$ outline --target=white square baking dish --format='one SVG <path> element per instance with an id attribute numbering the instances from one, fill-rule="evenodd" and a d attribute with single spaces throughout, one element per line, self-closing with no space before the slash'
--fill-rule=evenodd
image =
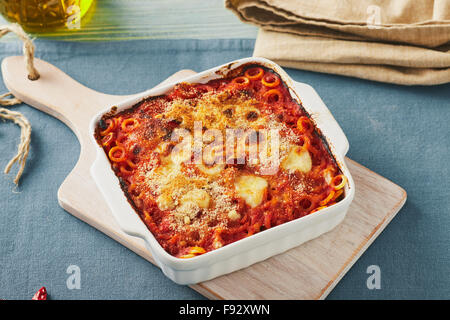
<path id="1" fill-rule="evenodd" d="M 336 121 L 313 88 L 307 84 L 295 82 L 276 64 L 264 58 L 244 58 L 197 74 L 176 82 L 152 89 L 117 105 L 117 112 L 131 107 L 143 99 L 164 94 L 171 90 L 175 84 L 180 82 L 203 83 L 219 78 L 225 72 L 245 64 L 252 63 L 260 64 L 275 71 L 289 88 L 293 98 L 303 105 L 328 144 L 330 150 L 343 173 L 349 179 L 345 189 L 345 198 L 336 204 L 309 215 L 263 231 L 220 248 L 189 259 L 182 259 L 172 256 L 163 249 L 131 206 L 119 185 L 119 180 L 113 171 L 104 151 L 98 144 L 94 137 L 95 128 L 102 116 L 111 110 L 111 106 L 107 108 L 92 119 L 90 124 L 91 142 L 97 147 L 97 156 L 91 168 L 91 174 L 119 225 L 124 232 L 130 235 L 142 238 L 145 242 L 146 246 L 165 275 L 178 284 L 191 284 L 204 281 L 241 269 L 286 251 L 331 230 L 343 220 L 354 197 L 355 187 L 352 177 L 345 163 L 344 158 L 349 146 L 347 139 Z"/>

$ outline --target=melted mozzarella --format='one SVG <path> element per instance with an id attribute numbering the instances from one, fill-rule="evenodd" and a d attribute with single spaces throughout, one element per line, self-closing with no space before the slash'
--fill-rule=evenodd
<path id="1" fill-rule="evenodd" d="M 199 170 L 203 173 L 209 176 L 213 176 L 217 175 L 222 172 L 222 171 L 225 167 L 225 165 L 223 164 L 215 164 L 212 166 L 207 166 L 202 163 L 200 163 L 196 165 Z"/>
<path id="2" fill-rule="evenodd" d="M 249 175 L 243 175 L 236 180 L 235 184 L 235 188 L 238 195 L 241 198 L 250 206 L 253 208 L 259 205 L 262 201 L 267 188 L 268 184 L 266 180 L 260 177 Z"/>
<path id="3" fill-rule="evenodd" d="M 310 171 L 312 167 L 312 162 L 311 157 L 308 151 L 298 146 L 294 146 L 290 151 L 288 155 L 284 160 L 281 165 L 283 169 L 293 172 L 296 171 L 300 171 L 306 173 Z"/>
<path id="4" fill-rule="evenodd" d="M 204 190 L 200 189 L 193 189 L 187 193 L 181 198 L 181 202 L 183 203 L 187 203 L 191 202 L 196 204 L 199 208 L 208 208 L 209 206 L 210 201 L 210 197 L 208 193 Z"/>
<path id="5" fill-rule="evenodd" d="M 228 218 L 232 220 L 236 220 L 240 219 L 241 216 L 240 215 L 237 211 L 233 209 L 234 210 L 229 211 L 228 214 Z"/>
<path id="6" fill-rule="evenodd" d="M 175 207 L 174 202 L 172 198 L 169 194 L 165 193 L 163 193 L 157 197 L 156 202 L 157 205 L 160 210 L 170 210 L 174 208 Z"/>
<path id="7" fill-rule="evenodd" d="M 164 192 L 167 188 L 168 182 L 177 178 L 180 173 L 180 165 L 172 162 L 169 162 L 159 167 L 155 171 L 155 175 L 160 178 L 157 182 L 162 186 L 161 194 L 157 197 L 156 201 L 157 205 L 160 210 L 172 210 L 175 206 L 174 200 L 170 192 Z"/>

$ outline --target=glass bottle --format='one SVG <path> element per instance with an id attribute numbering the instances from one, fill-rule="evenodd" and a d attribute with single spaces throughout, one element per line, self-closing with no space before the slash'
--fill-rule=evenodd
<path id="1" fill-rule="evenodd" d="M 0 0 L 0 12 L 7 20 L 21 24 L 24 28 L 33 31 L 45 32 L 58 27 L 65 26 L 69 29 L 74 29 L 79 28 L 80 20 L 88 10 L 94 0 Z"/>

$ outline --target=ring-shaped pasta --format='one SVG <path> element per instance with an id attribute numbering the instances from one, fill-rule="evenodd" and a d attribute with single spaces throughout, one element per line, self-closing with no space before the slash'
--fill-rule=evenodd
<path id="1" fill-rule="evenodd" d="M 347 178 L 343 175 L 341 174 L 333 177 L 330 184 L 333 188 L 334 190 L 338 190 L 343 188 L 347 182 Z"/>
<path id="2" fill-rule="evenodd" d="M 115 129 L 116 125 L 116 123 L 114 119 L 107 119 L 105 121 L 108 126 L 105 130 L 101 131 L 100 134 L 102 136 L 104 136 L 108 134 L 113 130 Z"/>
<path id="3" fill-rule="evenodd" d="M 298 130 L 302 133 L 312 133 L 314 129 L 314 127 L 309 118 L 305 116 L 301 116 L 297 121 L 297 126 Z"/>
<path id="4" fill-rule="evenodd" d="M 269 90 L 263 94 L 263 98 L 269 103 L 279 102 L 282 101 L 283 97 L 282 93 L 277 89 L 273 89 Z"/>
<path id="5" fill-rule="evenodd" d="M 202 93 L 205 93 L 213 90 L 215 89 L 211 86 L 206 84 L 199 84 L 195 86 L 196 90 Z"/>
<path id="6" fill-rule="evenodd" d="M 122 121 L 121 127 L 125 132 L 129 132 L 135 130 L 138 126 L 139 128 L 139 122 L 137 119 L 133 118 L 129 118 Z"/>
<path id="7" fill-rule="evenodd" d="M 319 203 L 320 206 L 324 206 L 326 205 L 334 198 L 335 192 L 334 190 L 331 190 L 327 197 L 321 201 Z"/>
<path id="8" fill-rule="evenodd" d="M 133 173 L 133 169 L 128 166 L 130 165 L 126 164 L 122 164 L 120 167 L 120 172 L 127 175 L 131 175 Z"/>
<path id="9" fill-rule="evenodd" d="M 300 137 L 300 145 L 302 148 L 303 149 L 308 150 L 310 146 L 310 139 L 307 135 L 303 135 L 301 136 Z"/>
<path id="10" fill-rule="evenodd" d="M 137 184 L 135 183 L 131 183 L 133 184 L 130 184 L 128 188 L 128 192 L 129 194 L 134 196 L 138 198 L 140 198 L 142 194 L 141 192 L 137 192 Z"/>
<path id="11" fill-rule="evenodd" d="M 108 134 L 102 137 L 101 142 L 102 146 L 107 147 L 111 145 L 111 144 L 114 140 L 114 132 L 109 132 Z"/>
<path id="12" fill-rule="evenodd" d="M 280 78 L 275 75 L 271 73 L 267 73 L 261 80 L 262 84 L 267 87 L 273 88 L 279 85 L 280 83 Z"/>
<path id="13" fill-rule="evenodd" d="M 130 168 L 134 169 L 135 167 L 136 169 L 136 163 L 134 163 L 131 159 L 127 159 L 126 162 Z"/>
<path id="14" fill-rule="evenodd" d="M 309 211 L 314 205 L 313 199 L 307 196 L 306 196 L 302 198 L 298 203 L 301 208 L 306 211 Z"/>
<path id="15" fill-rule="evenodd" d="M 120 127 L 123 120 L 123 117 L 121 116 L 119 116 L 115 118 L 114 119 L 116 127 Z"/>
<path id="16" fill-rule="evenodd" d="M 248 79 L 253 80 L 258 80 L 262 78 L 264 74 L 264 70 L 262 68 L 258 67 L 254 67 L 247 70 L 246 69 L 245 75 Z"/>
<path id="17" fill-rule="evenodd" d="M 311 211 L 311 213 L 313 213 L 323 209 L 327 207 L 328 206 L 320 206 Z"/>
<path id="18" fill-rule="evenodd" d="M 244 76 L 240 76 L 242 77 L 237 77 L 232 80 L 232 82 L 240 87 L 245 87 L 249 85 L 250 84 L 250 80 L 246 77 Z"/>
<path id="19" fill-rule="evenodd" d="M 206 251 L 203 247 L 195 246 L 190 248 L 189 253 L 192 254 L 198 255 L 206 253 Z"/>
<path id="20" fill-rule="evenodd" d="M 125 160 L 126 158 L 126 154 L 125 149 L 121 146 L 116 146 L 112 148 L 111 148 L 108 154 L 111 161 L 116 162 L 121 162 Z M 121 154 L 117 155 L 115 155 L 119 152 Z"/>
<path id="21" fill-rule="evenodd" d="M 333 197 L 332 201 L 336 201 L 336 199 L 338 199 L 343 193 L 343 189 L 340 189 L 336 191 L 334 196 Z"/>
<path id="22" fill-rule="evenodd" d="M 117 136 L 115 143 L 116 141 L 116 145 L 124 147 L 125 145 L 125 141 L 126 141 L 128 137 L 127 138 L 127 134 L 121 133 Z"/>

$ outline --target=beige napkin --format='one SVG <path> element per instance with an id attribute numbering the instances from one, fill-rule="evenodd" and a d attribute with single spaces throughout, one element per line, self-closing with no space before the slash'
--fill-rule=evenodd
<path id="1" fill-rule="evenodd" d="M 321 72 L 333 73 L 386 82 L 409 85 L 419 84 L 428 85 L 450 82 L 450 0 L 271 0 L 226 0 L 226 6 L 235 12 L 243 21 L 252 23 L 261 27 L 256 43 L 254 55 L 269 58 L 284 66 Z"/>

